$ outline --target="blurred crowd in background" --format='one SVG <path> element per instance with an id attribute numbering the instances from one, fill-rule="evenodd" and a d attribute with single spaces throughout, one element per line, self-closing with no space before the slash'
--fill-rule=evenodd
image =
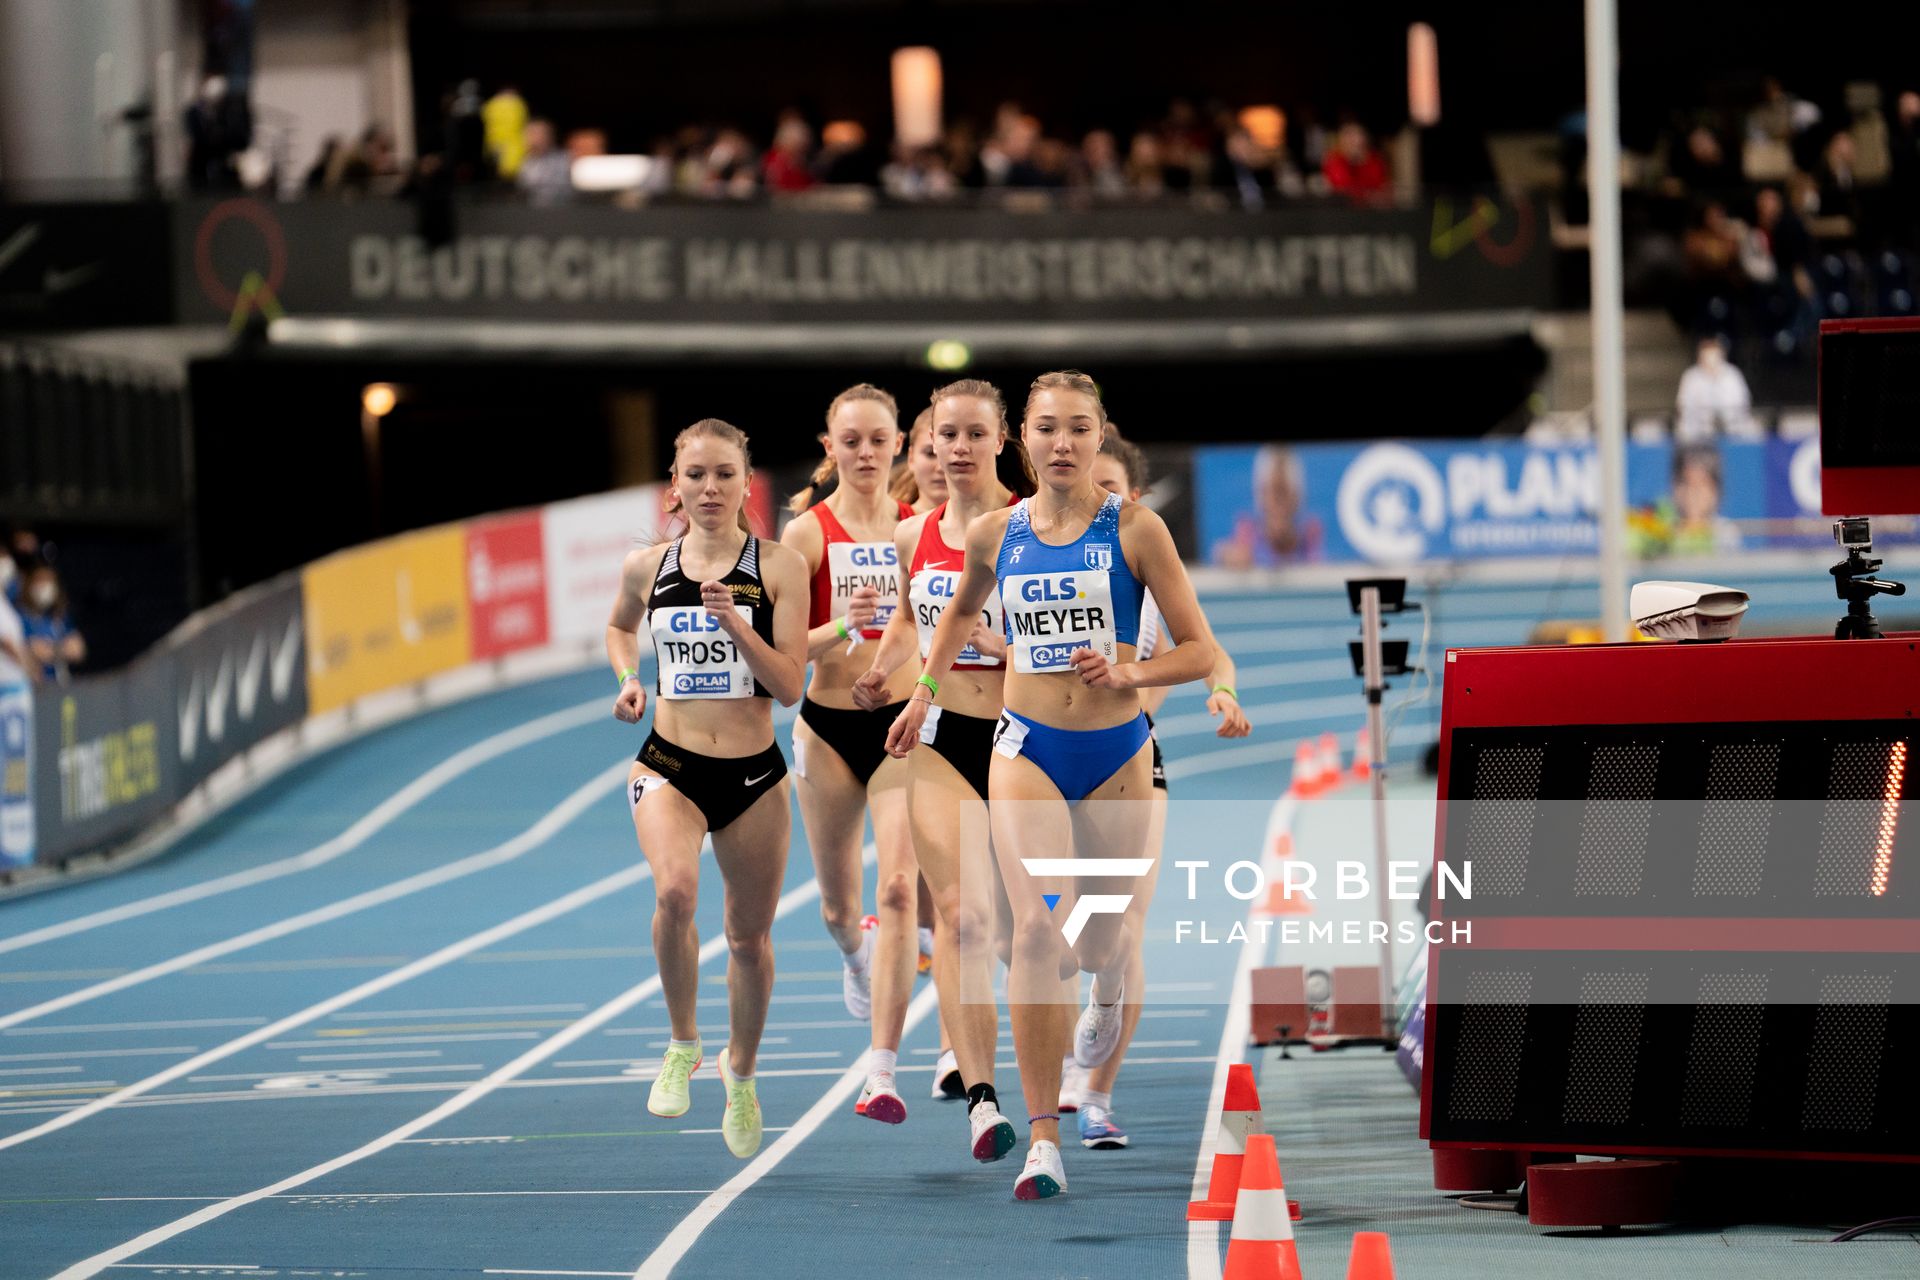
<path id="1" fill-rule="evenodd" d="M 75 669 L 86 666 L 89 651 L 84 637 L 74 624 L 68 591 L 57 567 L 58 547 L 44 542 L 29 528 L 9 528 L 0 549 L 0 684 L 10 676 L 9 666 L 16 668 L 32 683 L 66 683 Z"/>

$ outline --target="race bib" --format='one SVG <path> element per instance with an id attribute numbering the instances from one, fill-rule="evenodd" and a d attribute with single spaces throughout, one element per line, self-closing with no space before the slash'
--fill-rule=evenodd
<path id="1" fill-rule="evenodd" d="M 719 621 L 703 607 L 673 607 L 652 610 L 649 621 L 660 673 L 660 696 L 664 699 L 731 699 L 752 697 L 756 689 L 751 672 L 737 645 L 721 629 Z M 735 612 L 751 627 L 752 608 L 735 604 Z"/>
<path id="2" fill-rule="evenodd" d="M 909 599 L 918 636 L 920 655 L 923 660 L 930 655 L 934 630 L 957 589 L 961 576 L 959 571 L 924 569 L 912 576 L 909 585 Z M 1002 665 L 1001 659 L 984 655 L 969 642 L 955 660 L 956 665 L 998 667 Z M 997 587 L 980 613 L 985 626 L 997 631 L 1002 628 L 1002 604 Z"/>
<path id="3" fill-rule="evenodd" d="M 1015 671 L 1024 674 L 1070 671 L 1069 657 L 1076 649 L 1091 648 L 1111 662 L 1118 661 L 1111 581 L 1106 572 L 1083 570 L 1010 576 L 1002 580 L 1002 598 L 1010 632 Z"/>
<path id="4" fill-rule="evenodd" d="M 831 587 L 832 617 L 843 617 L 848 612 L 853 591 L 862 586 L 873 586 L 880 594 L 875 618 L 861 633 L 866 639 L 878 639 L 897 605 L 900 584 L 897 550 L 892 541 L 861 543 L 833 542 L 827 545 L 827 563 Z"/>

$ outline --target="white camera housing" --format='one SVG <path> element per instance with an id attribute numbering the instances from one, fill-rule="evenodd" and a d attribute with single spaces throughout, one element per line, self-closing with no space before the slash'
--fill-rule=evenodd
<path id="1" fill-rule="evenodd" d="M 1643 633 L 1655 639 L 1675 641 L 1720 641 L 1734 636 L 1750 602 L 1745 591 L 1712 584 L 1679 581 L 1647 581 L 1633 585 L 1629 605 L 1635 624 Z"/>

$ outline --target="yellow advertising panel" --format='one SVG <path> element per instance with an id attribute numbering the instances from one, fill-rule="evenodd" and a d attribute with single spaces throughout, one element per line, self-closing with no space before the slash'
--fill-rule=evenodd
<path id="1" fill-rule="evenodd" d="M 464 559 L 465 531 L 457 525 L 395 537 L 340 553 L 305 568 L 302 580 L 308 659 L 309 714 L 326 712 L 364 695 L 418 680 L 470 661 L 470 647 Z"/>

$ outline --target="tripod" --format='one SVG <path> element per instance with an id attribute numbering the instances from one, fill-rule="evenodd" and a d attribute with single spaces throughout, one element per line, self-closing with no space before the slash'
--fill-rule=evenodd
<path id="1" fill-rule="evenodd" d="M 1832 566 L 1829 571 L 1834 576 L 1837 596 L 1847 602 L 1847 612 L 1836 625 L 1835 637 L 1839 639 L 1878 639 L 1883 635 L 1869 603 L 1875 595 L 1903 596 L 1906 588 L 1903 583 L 1872 577 L 1882 567 L 1883 561 L 1872 556 L 1871 534 L 1868 517 L 1848 517 L 1835 521 L 1833 535 L 1847 556 L 1842 563 Z"/>

